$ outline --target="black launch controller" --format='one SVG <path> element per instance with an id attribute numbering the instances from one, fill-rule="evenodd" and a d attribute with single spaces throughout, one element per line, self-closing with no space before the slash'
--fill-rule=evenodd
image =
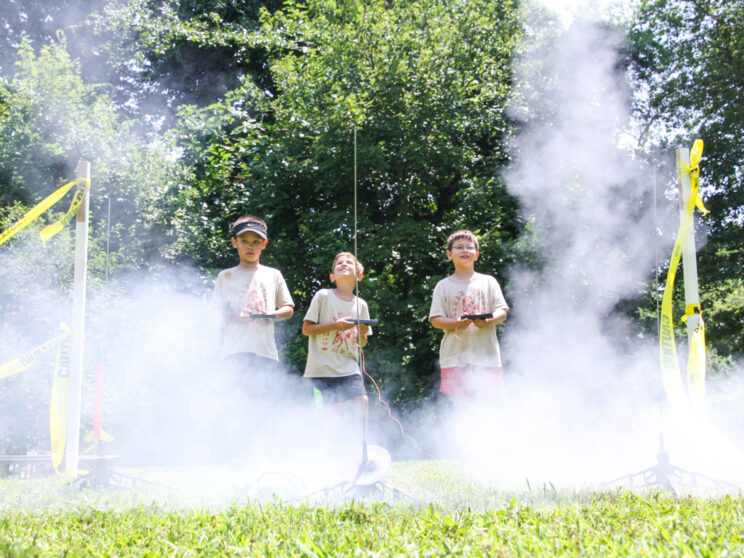
<path id="1" fill-rule="evenodd" d="M 376 319 L 362 319 L 346 318 L 346 321 L 349 322 L 357 324 L 368 325 L 377 325 L 380 321 Z"/>
<path id="2" fill-rule="evenodd" d="M 489 319 L 493 317 L 493 313 L 484 313 L 482 314 L 469 314 L 463 315 L 459 318 L 462 320 L 472 320 Z"/>

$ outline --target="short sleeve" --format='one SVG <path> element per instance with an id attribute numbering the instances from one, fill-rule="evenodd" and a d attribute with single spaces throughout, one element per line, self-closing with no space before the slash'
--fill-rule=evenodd
<path id="1" fill-rule="evenodd" d="M 447 313 L 445 305 L 444 289 L 443 288 L 441 280 L 436 286 L 433 293 L 429 315 L 429 319 L 436 316 L 447 317 Z"/>
<path id="2" fill-rule="evenodd" d="M 494 277 L 489 277 L 492 282 L 492 286 L 491 290 L 493 298 L 491 302 L 493 310 L 498 310 L 503 309 L 508 311 L 509 307 L 505 300 L 503 293 L 498 282 Z"/>
<path id="3" fill-rule="evenodd" d="M 276 308 L 279 308 L 283 306 L 294 306 L 293 299 L 292 301 L 291 295 L 284 279 L 281 273 L 277 271 L 276 301 L 275 302 Z"/>
<path id="4" fill-rule="evenodd" d="M 321 299 L 321 291 L 317 291 L 314 295 L 312 299 L 309 307 L 303 319 L 303 320 L 308 321 L 315 323 L 320 323 Z"/>

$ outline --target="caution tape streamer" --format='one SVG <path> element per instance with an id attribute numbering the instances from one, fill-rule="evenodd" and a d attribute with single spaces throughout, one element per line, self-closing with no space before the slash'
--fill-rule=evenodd
<path id="1" fill-rule="evenodd" d="M 690 165 L 680 163 L 678 171 L 681 176 L 689 174 L 691 183 L 691 194 L 685 205 L 670 262 L 661 307 L 659 339 L 661 374 L 663 386 L 671 407 L 677 411 L 684 412 L 689 411 L 690 401 L 698 408 L 704 388 L 705 368 L 704 325 L 695 330 L 701 332 L 691 341 L 688 363 L 688 380 L 694 377 L 693 383 L 688 383 L 690 390 L 690 398 L 681 377 L 676 349 L 672 304 L 673 291 L 677 270 L 691 225 L 695 206 L 704 214 L 708 213 L 699 195 L 699 162 L 702 155 L 703 141 L 698 138 L 690 151 Z M 684 319 L 693 314 L 700 314 L 699 306 L 689 305 Z M 700 324 L 704 324 L 701 317 Z"/>
<path id="2" fill-rule="evenodd" d="M 8 229 L 0 234 L 0 245 L 4 244 L 19 232 L 27 227 L 42 214 L 53 206 L 65 196 L 73 187 L 77 186 L 76 192 L 70 207 L 65 215 L 56 222 L 46 227 L 42 232 L 42 240 L 46 241 L 57 233 L 68 223 L 72 216 L 79 207 L 90 184 L 90 180 L 81 177 L 62 186 L 55 191 L 40 202 L 30 210 L 19 220 Z"/>
<path id="3" fill-rule="evenodd" d="M 24 371 L 31 367 L 37 360 L 41 356 L 57 345 L 69 335 L 69 327 L 65 324 L 61 324 L 62 333 L 56 336 L 50 340 L 24 353 L 18 357 L 1 365 L 0 366 L 0 379 L 14 375 Z"/>
<path id="4" fill-rule="evenodd" d="M 40 234 L 42 241 L 46 242 L 58 233 L 69 223 L 72 218 L 78 211 L 84 200 L 86 194 L 90 186 L 90 180 L 83 180 L 78 186 L 74 194 L 67 212 L 55 222 L 45 227 Z"/>
<path id="5" fill-rule="evenodd" d="M 58 470 L 63 458 L 66 441 L 68 398 L 70 378 L 70 359 L 71 343 L 67 338 L 59 345 L 52 389 L 50 408 L 50 432 L 52 461 L 54 468 Z"/>
<path id="6" fill-rule="evenodd" d="M 705 326 L 704 322 L 701 318 L 695 329 L 690 343 L 688 365 L 688 389 L 693 407 L 698 415 L 703 415 L 706 413 L 705 400 L 706 362 L 705 339 Z"/>

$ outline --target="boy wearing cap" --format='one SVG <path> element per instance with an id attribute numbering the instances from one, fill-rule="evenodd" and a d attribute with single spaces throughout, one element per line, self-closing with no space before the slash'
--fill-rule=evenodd
<path id="1" fill-rule="evenodd" d="M 278 362 L 278 353 L 274 336 L 274 321 L 290 319 L 295 306 L 280 270 L 259 264 L 261 254 L 268 244 L 266 223 L 256 216 L 246 215 L 236 220 L 232 226 L 231 243 L 238 253 L 239 265 L 219 272 L 213 291 L 213 304 L 221 309 L 223 330 L 222 341 L 222 356 L 243 373 L 255 375 L 276 370 Z"/>
<path id="2" fill-rule="evenodd" d="M 274 335 L 274 321 L 289 319 L 293 314 L 294 303 L 280 270 L 259 264 L 260 257 L 268 242 L 267 228 L 264 220 L 252 215 L 245 215 L 233 222 L 230 241 L 240 257 L 238 264 L 219 273 L 215 283 L 212 300 L 213 307 L 221 316 L 223 369 L 213 377 L 219 402 L 216 424 L 219 429 L 214 438 L 217 443 L 228 444 L 217 453 L 222 458 L 238 458 L 250 454 L 254 457 L 272 454 L 276 451 L 280 425 L 275 419 L 278 404 L 291 388 L 289 377 L 278 366 L 278 353 Z"/>

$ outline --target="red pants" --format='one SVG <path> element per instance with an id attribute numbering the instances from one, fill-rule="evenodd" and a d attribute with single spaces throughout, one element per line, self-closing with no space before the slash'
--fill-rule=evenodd
<path id="1" fill-rule="evenodd" d="M 502 367 L 465 366 L 463 367 L 450 367 L 441 369 L 441 375 L 440 392 L 449 395 L 472 395 L 482 391 L 486 391 L 493 390 L 497 392 L 503 392 L 504 388 L 502 371 Z"/>

